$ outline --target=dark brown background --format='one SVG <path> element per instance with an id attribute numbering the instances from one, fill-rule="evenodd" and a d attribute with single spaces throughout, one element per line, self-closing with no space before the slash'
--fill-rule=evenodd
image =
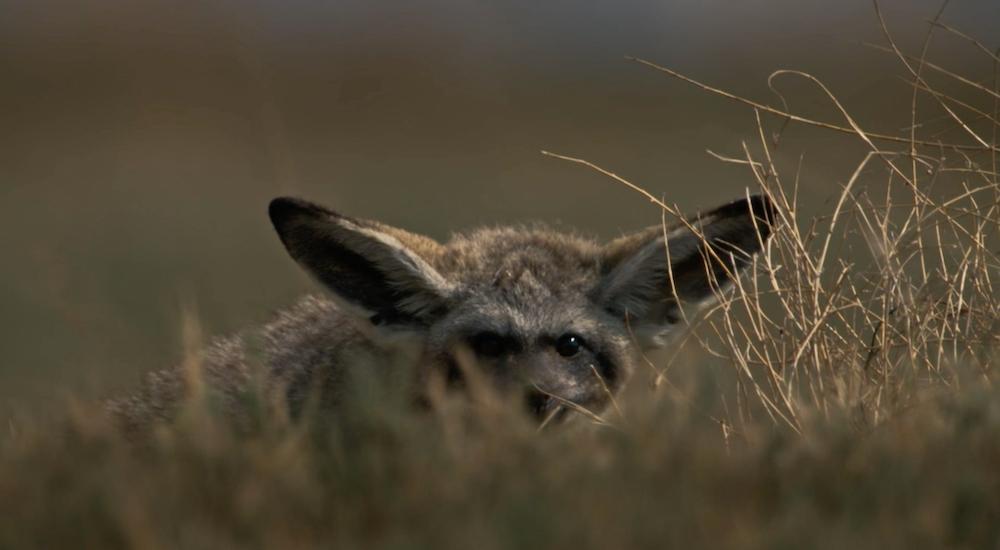
<path id="1" fill-rule="evenodd" d="M 632 193 L 593 172 L 539 155 L 542 148 L 594 160 L 692 212 L 739 195 L 753 183 L 744 169 L 713 160 L 704 149 L 739 156 L 741 140 L 753 139 L 753 113 L 622 59 L 626 54 L 644 57 L 749 97 L 774 103 L 765 79 L 776 68 L 798 68 L 820 76 L 870 130 L 901 134 L 909 120 L 909 96 L 902 69 L 892 57 L 859 44 L 864 40 L 882 42 L 871 3 L 864 1 L 683 1 L 667 2 L 471 1 L 387 2 L 298 0 L 275 2 L 115 0 L 89 3 L 48 1 L 0 2 L 0 348 L 0 407 L 42 406 L 71 391 L 94 395 L 133 385 L 142 371 L 171 365 L 180 355 L 181 304 L 195 304 L 208 333 L 221 333 L 257 322 L 313 285 L 288 260 L 266 221 L 265 203 L 276 194 L 299 194 L 356 216 L 374 217 L 437 237 L 478 224 L 540 219 L 605 237 L 659 221 L 658 212 Z M 786 164 L 804 155 L 805 212 L 816 211 L 852 172 L 864 151 L 851 139 L 793 125 L 779 154 Z M 995 0 L 954 1 L 943 19 L 996 48 L 1000 36 L 1000 3 Z M 937 1 L 885 0 L 886 16 L 903 45 L 916 53 Z M 931 59 L 974 78 L 989 81 L 992 66 L 958 39 L 936 34 Z M 785 79 L 781 84 L 796 112 L 836 121 L 827 101 L 811 86 Z"/>

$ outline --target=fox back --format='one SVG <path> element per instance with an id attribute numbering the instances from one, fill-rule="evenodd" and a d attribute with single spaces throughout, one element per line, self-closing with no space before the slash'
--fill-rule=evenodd
<path id="1" fill-rule="evenodd" d="M 375 369 L 401 369 L 418 384 L 435 376 L 459 387 L 471 369 L 498 390 L 518 397 L 529 413 L 546 422 L 563 418 L 573 410 L 602 411 L 628 380 L 642 354 L 664 346 L 690 312 L 716 300 L 750 263 L 769 238 L 775 209 L 767 198 L 753 195 L 668 227 L 660 225 L 602 244 L 580 236 L 541 229 L 502 227 L 476 230 L 443 243 L 374 221 L 351 218 L 300 199 L 278 198 L 270 203 L 269 216 L 288 254 L 328 290 L 327 297 L 307 297 L 258 331 L 268 387 L 282 394 L 293 417 L 314 397 L 321 406 L 334 405 L 343 397 L 347 368 L 356 363 Z M 111 403 L 111 409 L 132 426 L 171 417 L 188 384 L 177 370 L 154 373 L 140 393 Z M 203 355 L 205 381 L 234 404 L 250 379 L 244 335 L 217 340 Z"/>

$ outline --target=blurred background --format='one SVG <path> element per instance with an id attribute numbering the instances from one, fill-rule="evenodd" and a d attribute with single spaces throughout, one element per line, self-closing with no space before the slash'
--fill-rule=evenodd
<path id="1" fill-rule="evenodd" d="M 693 212 L 740 195 L 754 182 L 745 168 L 715 160 L 705 150 L 741 157 L 741 141 L 756 139 L 752 111 L 623 59 L 625 55 L 643 57 L 738 94 L 778 106 L 765 81 L 778 68 L 804 69 L 823 80 L 867 130 L 904 135 L 910 118 L 909 88 L 898 60 L 863 43 L 885 44 L 870 1 L 702 0 L 608 2 L 432 0 L 426 2 L 109 0 L 82 2 L 0 0 L 0 350 L 0 410 L 42 407 L 69 394 L 105 395 L 134 385 L 144 371 L 170 366 L 181 356 L 181 318 L 184 307 L 195 307 L 207 334 L 220 334 L 265 321 L 277 308 L 316 288 L 285 255 L 266 218 L 266 203 L 277 194 L 298 194 L 354 216 L 372 217 L 438 238 L 480 224 L 540 220 L 604 238 L 659 222 L 659 212 L 636 194 L 582 167 L 540 155 L 540 149 L 584 157 Z M 852 138 L 793 124 L 786 130 L 779 161 L 793 168 L 802 160 L 803 216 L 837 194 L 866 151 Z M 940 1 L 883 0 L 884 15 L 902 46 L 916 55 Z M 1000 46 L 1000 1 L 955 0 L 942 19 L 992 48 Z M 993 67 L 966 42 L 938 32 L 930 59 L 976 81 L 991 82 Z M 802 80 L 782 79 L 779 85 L 797 114 L 841 122 L 825 97 Z M 924 137 L 959 140 L 963 135 L 945 131 Z"/>

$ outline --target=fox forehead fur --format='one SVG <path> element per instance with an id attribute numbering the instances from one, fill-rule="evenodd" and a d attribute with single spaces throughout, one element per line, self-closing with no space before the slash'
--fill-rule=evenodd
<path id="1" fill-rule="evenodd" d="M 459 383 L 470 365 L 501 389 L 523 395 L 528 411 L 546 421 L 564 416 L 573 406 L 600 412 L 624 385 L 642 353 L 663 345 L 689 309 L 704 306 L 728 288 L 768 241 L 775 216 L 770 200 L 753 195 L 671 226 L 658 225 L 603 244 L 580 236 L 536 228 L 487 228 L 456 236 L 444 243 L 377 222 L 351 218 L 301 199 L 279 198 L 271 202 L 268 214 L 288 253 L 329 291 L 326 298 L 308 297 L 261 329 L 269 383 L 283 392 L 294 414 L 318 388 L 321 403 L 336 403 L 350 362 L 390 363 L 397 342 L 406 341 L 417 378 L 434 370 Z M 133 423 L 166 416 L 183 389 L 178 378 L 162 373 L 152 376 L 143 393 L 112 403 L 112 409 Z M 207 378 L 229 392 L 247 378 L 242 336 L 219 340 L 203 357 Z"/>

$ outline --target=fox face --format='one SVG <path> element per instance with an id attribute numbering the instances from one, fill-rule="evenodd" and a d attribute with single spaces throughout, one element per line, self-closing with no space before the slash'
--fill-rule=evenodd
<path id="1" fill-rule="evenodd" d="M 515 394 L 540 421 L 558 420 L 574 409 L 600 413 L 627 381 L 643 353 L 665 345 L 670 334 L 683 325 L 687 311 L 713 302 L 752 261 L 771 235 L 774 207 L 766 197 L 756 196 L 731 203 L 672 227 L 655 226 L 602 245 L 582 237 L 540 229 L 489 228 L 454 237 L 446 244 L 377 222 L 347 217 L 320 206 L 294 198 L 276 198 L 268 208 L 271 220 L 289 254 L 330 291 L 340 310 L 378 334 L 404 331 L 420 336 L 420 364 L 459 384 L 471 368 L 505 394 Z"/>

